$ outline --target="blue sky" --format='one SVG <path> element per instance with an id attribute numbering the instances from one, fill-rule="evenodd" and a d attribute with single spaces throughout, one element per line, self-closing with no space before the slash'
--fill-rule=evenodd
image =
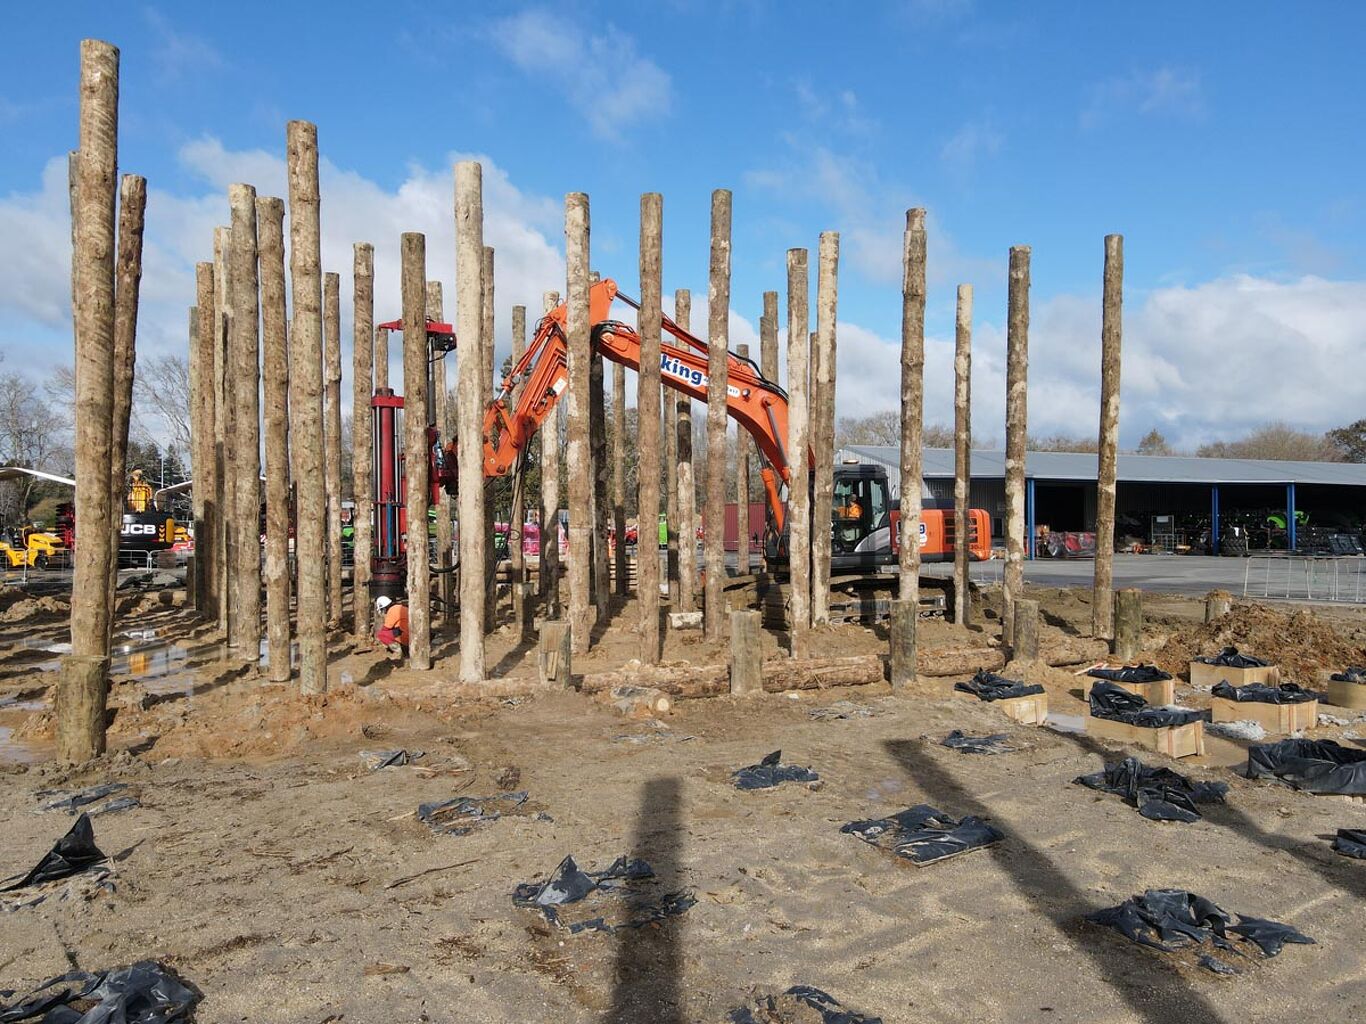
<path id="1" fill-rule="evenodd" d="M 351 241 L 375 242 L 382 276 L 402 230 L 428 231 L 434 274 L 450 280 L 450 165 L 453 153 L 485 158 L 491 239 L 499 250 L 500 342 L 510 304 L 559 288 L 563 193 L 584 190 L 592 198 L 594 264 L 635 294 L 639 193 L 664 193 L 666 287 L 706 292 L 709 190 L 728 186 L 734 193 L 733 343 L 750 337 L 764 290 L 784 287 L 784 250 L 841 231 L 839 411 L 846 416 L 895 405 L 901 227 L 907 206 L 926 205 L 931 227 L 929 419 L 946 418 L 954 284 L 976 286 L 978 434 L 999 437 L 1006 253 L 1012 243 L 1033 246 L 1032 423 L 1040 433 L 1094 431 L 1102 235 L 1126 236 L 1126 441 L 1157 425 L 1189 445 L 1279 417 L 1318 430 L 1359 417 L 1366 317 L 1360 117 L 1366 74 L 1359 52 L 1366 7 L 1228 3 L 1129 6 L 924 0 L 863 5 L 684 1 L 655 5 L 236 4 L 232 22 L 218 5 L 28 5 L 7 13 L 7 59 L 0 68 L 0 256 L 21 270 L 0 286 L 0 343 L 12 365 L 21 350 L 60 362 L 65 346 L 64 153 L 75 144 L 77 51 L 82 36 L 105 38 L 122 48 L 121 167 L 149 177 L 149 260 L 142 351 L 171 351 L 182 338 L 193 261 L 210 255 L 211 227 L 226 217 L 226 184 L 245 179 L 276 193 L 286 119 L 315 120 L 324 156 L 325 263 L 348 276 Z"/>

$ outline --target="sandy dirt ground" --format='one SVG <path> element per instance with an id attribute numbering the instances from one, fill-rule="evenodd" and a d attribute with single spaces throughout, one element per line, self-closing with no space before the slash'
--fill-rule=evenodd
<path id="1" fill-rule="evenodd" d="M 433 683 L 454 675 L 453 660 L 422 676 L 337 638 L 333 693 L 311 701 L 263 684 L 172 602 L 156 594 L 123 598 L 109 756 L 71 773 L 40 763 L 51 747 L 47 693 L 62 636 L 61 608 L 0 606 L 0 877 L 27 871 L 74 820 L 62 810 L 40 812 L 44 792 L 118 781 L 142 806 L 93 818 L 98 846 L 113 858 L 114 892 L 59 882 L 45 903 L 0 914 L 0 989 L 20 989 L 63 971 L 159 959 L 203 992 L 199 1022 L 719 1022 L 752 994 L 808 983 L 883 1021 L 1253 1022 L 1366 1020 L 1366 865 L 1331 852 L 1328 839 L 1338 827 L 1366 827 L 1366 802 L 1304 794 L 1239 775 L 1243 745 L 1215 740 L 1201 763 L 1140 757 L 1231 786 L 1228 801 L 1192 825 L 1149 822 L 1120 800 L 1071 783 L 1124 752 L 1066 727 L 1084 713 L 1079 679 L 1068 670 L 1016 666 L 1046 688 L 1062 729 L 1018 726 L 987 705 L 950 697 L 951 680 L 927 681 L 905 698 L 876 687 L 684 701 L 658 720 L 626 717 L 603 701 L 566 692 L 456 705 L 433 696 Z M 1170 666 L 1229 642 L 1285 662 L 1295 679 L 1366 658 L 1366 620 L 1360 612 L 1241 606 L 1219 628 L 1202 626 L 1197 601 L 1146 596 L 1149 655 Z M 1318 941 L 1267 960 L 1238 960 L 1241 976 L 1221 978 L 1083 921 L 1088 913 L 1158 886 L 1190 889 L 1235 912 L 1289 922 Z M 685 914 L 638 930 L 569 934 L 511 900 L 517 883 L 545 878 L 567 853 L 594 870 L 623 855 L 648 859 L 663 890 L 687 890 L 697 901 Z M 921 804 L 986 818 L 1007 836 L 998 846 L 918 869 L 840 832 L 840 825 Z M 523 806 L 464 835 L 437 835 L 414 814 L 419 804 L 517 790 L 529 794 Z M 774 751 L 821 774 L 820 784 L 740 793 L 729 773 Z M 1087 592 L 1040 590 L 1049 638 L 1089 628 Z M 626 608 L 575 671 L 619 667 L 635 650 Z M 937 742 L 952 729 L 1008 735 L 1016 751 L 992 757 L 956 753 Z M 821 653 L 885 652 L 879 631 L 842 625 L 819 639 Z M 500 675 L 534 677 L 536 653 L 504 632 L 490 642 Z M 928 621 L 922 646 L 991 641 L 995 620 L 974 631 Z M 669 637 L 666 661 L 707 665 L 725 654 L 683 634 Z M 1360 744 L 1366 721 L 1350 715 L 1310 734 Z M 362 751 L 423 751 L 412 765 L 370 771 Z M 818 720 L 812 710 L 848 701 L 854 717 Z M 1209 698 L 1180 682 L 1177 699 L 1197 708 Z"/>

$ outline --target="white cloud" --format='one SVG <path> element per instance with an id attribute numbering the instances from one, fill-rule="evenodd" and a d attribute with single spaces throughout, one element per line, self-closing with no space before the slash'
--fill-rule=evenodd
<path id="1" fill-rule="evenodd" d="M 672 100 L 672 83 L 669 74 L 651 59 L 639 53 L 634 38 L 608 23 L 599 34 L 584 33 L 574 21 L 543 8 L 533 8 L 495 22 L 488 27 L 487 38 L 524 73 L 542 78 L 557 94 L 562 95 L 600 138 L 614 141 L 621 138 L 623 130 L 640 121 L 661 121 L 669 112 Z"/>
<path id="2" fill-rule="evenodd" d="M 794 82 L 792 88 L 803 116 L 811 123 L 853 135 L 869 135 L 877 130 L 878 122 L 864 112 L 857 95 L 852 89 L 819 89 L 813 86 L 809 79 L 801 78 Z"/>
<path id="3" fill-rule="evenodd" d="M 1004 136 L 989 117 L 964 123 L 943 145 L 940 152 L 941 161 L 952 170 L 961 174 L 971 171 L 981 158 L 994 157 L 999 153 L 1004 142 Z"/>
<path id="4" fill-rule="evenodd" d="M 70 268 L 71 252 L 67 156 L 51 159 L 44 167 L 40 190 L 35 193 L 11 193 L 0 200 L 0 260 L 7 268 L 0 276 L 0 311 L 50 327 L 69 322 L 71 296 Z"/>
<path id="5" fill-rule="evenodd" d="M 974 6 L 973 0 L 902 0 L 901 9 L 904 16 L 917 23 L 926 25 L 957 20 L 971 13 Z"/>
<path id="6" fill-rule="evenodd" d="M 226 64 L 220 52 L 205 40 L 197 36 L 176 30 L 162 14 L 154 9 L 148 8 L 143 11 L 144 18 L 154 38 L 154 47 L 151 54 L 163 83 L 177 80 L 188 74 L 202 74 L 206 71 L 219 69 Z"/>
<path id="7" fill-rule="evenodd" d="M 1090 129 L 1119 114 L 1132 111 L 1142 114 L 1197 118 L 1205 114 L 1206 106 L 1202 83 L 1199 73 L 1183 69 L 1164 66 L 1150 71 L 1137 71 L 1100 82 L 1091 88 L 1087 105 L 1081 112 L 1080 123 L 1083 128 Z"/>
<path id="8" fill-rule="evenodd" d="M 805 151 L 794 142 L 789 160 L 776 166 L 748 171 L 744 176 L 745 184 L 803 204 L 818 203 L 829 210 L 841 233 L 841 258 L 872 282 L 899 285 L 902 279 L 902 249 L 906 210 L 921 201 L 913 193 L 884 184 L 873 165 L 820 145 Z M 995 262 L 972 258 L 961 252 L 932 211 L 927 218 L 929 257 L 927 272 L 931 284 L 952 284 L 1000 274 Z"/>
<path id="9" fill-rule="evenodd" d="M 350 367 L 353 242 L 366 240 L 375 244 L 376 316 L 380 321 L 400 317 L 399 236 L 403 231 L 422 230 L 426 233 L 428 278 L 443 281 L 446 317 L 455 319 L 453 178 L 450 168 L 457 159 L 478 159 L 484 166 L 485 244 L 495 247 L 496 331 L 498 360 L 510 351 L 510 315 L 513 304 L 525 304 L 532 324 L 540 315 L 542 291 L 551 286 L 563 291 L 564 263 L 557 243 L 563 217 L 558 202 L 520 191 L 490 159 L 476 154 L 452 154 L 439 172 L 414 165 L 403 182 L 392 191 L 324 159 L 320 164 L 323 269 L 342 275 L 343 364 Z M 138 340 L 139 354 L 185 353 L 187 308 L 194 303 L 194 263 L 212 258 L 213 228 L 227 221 L 226 185 L 242 180 L 255 184 L 260 195 L 285 194 L 284 158 L 261 150 L 231 151 L 210 137 L 187 144 L 179 153 L 180 163 L 206 185 L 202 192 L 179 196 L 154 188 L 149 190 Z M 42 331 L 65 333 L 70 321 L 70 241 L 65 156 L 47 162 L 39 191 L 0 197 L 0 257 L 9 272 L 0 276 L 0 345 L 25 355 L 25 364 L 40 368 L 71 362 L 70 348 L 36 349 L 28 339 Z M 393 345 L 391 379 L 399 380 L 399 346 Z"/>
<path id="10" fill-rule="evenodd" d="M 1276 419 L 1317 432 L 1351 421 L 1359 416 L 1361 378 L 1366 375 L 1366 281 L 1332 281 L 1310 276 L 1286 282 L 1239 275 L 1197 285 L 1161 288 L 1128 305 L 1124 326 L 1121 423 L 1124 442 L 1130 444 L 1155 425 L 1178 447 L 1193 448 L 1209 440 L 1236 437 Z M 1030 328 L 1029 415 L 1031 434 L 1092 436 L 1098 422 L 1100 305 L 1098 296 L 1059 295 L 1034 304 Z M 841 416 L 855 416 L 899 407 L 899 342 L 850 323 L 839 323 L 837 399 Z M 998 323 L 978 322 L 974 334 L 973 369 L 974 432 L 983 437 L 1004 437 L 1005 331 Z M 926 422 L 950 423 L 952 416 L 952 338 L 928 337 L 926 343 Z"/>

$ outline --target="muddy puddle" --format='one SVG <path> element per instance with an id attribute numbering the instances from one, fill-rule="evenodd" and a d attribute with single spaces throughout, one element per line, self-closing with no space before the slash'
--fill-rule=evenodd
<path id="1" fill-rule="evenodd" d="M 15 739 L 13 728 L 0 725 L 0 763 L 19 764 L 33 764 L 50 759 L 53 755 L 52 747 L 48 744 L 40 743 L 25 739 Z"/>

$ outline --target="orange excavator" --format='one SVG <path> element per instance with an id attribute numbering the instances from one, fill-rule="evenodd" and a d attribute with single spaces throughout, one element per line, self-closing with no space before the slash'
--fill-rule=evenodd
<path id="1" fill-rule="evenodd" d="M 527 350 L 508 373 L 486 410 L 483 425 L 483 467 L 486 480 L 517 472 L 535 434 L 549 420 L 568 385 L 567 305 L 562 303 L 543 317 Z M 769 568 L 783 573 L 787 562 L 787 509 L 784 494 L 794 468 L 787 452 L 788 398 L 781 386 L 765 378 L 755 363 L 730 352 L 728 359 L 727 407 L 729 415 L 751 435 L 762 457 L 761 473 L 768 507 L 763 545 Z M 897 565 L 899 508 L 891 496 L 885 468 L 864 464 L 839 464 L 834 467 L 835 514 L 832 524 L 832 576 L 882 571 Z M 635 328 L 611 318 L 612 303 L 618 300 L 638 310 L 640 304 L 619 292 L 615 281 L 605 278 L 590 287 L 589 312 L 594 347 L 605 358 L 635 370 L 641 367 L 641 339 Z M 708 399 L 708 346 L 663 315 L 660 369 L 662 383 L 703 403 Z M 929 507 L 921 514 L 922 561 L 952 560 L 953 518 L 950 510 Z M 434 427 L 429 427 L 432 489 L 456 493 L 455 441 L 442 445 Z M 970 550 L 977 561 L 990 557 L 990 523 L 986 511 L 975 508 L 969 512 Z M 449 351 L 455 344 L 451 324 L 427 322 L 430 347 Z M 375 436 L 381 452 L 379 483 L 383 491 L 385 431 L 396 442 L 391 417 L 378 416 Z M 402 398 L 376 394 L 375 411 L 401 406 Z M 401 516 L 398 489 L 394 493 L 395 524 Z M 809 449 L 802 461 L 808 473 L 815 462 Z M 402 320 L 381 325 L 383 329 L 402 330 Z M 379 494 L 377 505 L 383 517 L 384 495 Z M 397 455 L 397 443 L 387 445 Z M 383 522 L 376 537 L 384 537 Z M 396 472 L 386 475 L 397 483 Z"/>

